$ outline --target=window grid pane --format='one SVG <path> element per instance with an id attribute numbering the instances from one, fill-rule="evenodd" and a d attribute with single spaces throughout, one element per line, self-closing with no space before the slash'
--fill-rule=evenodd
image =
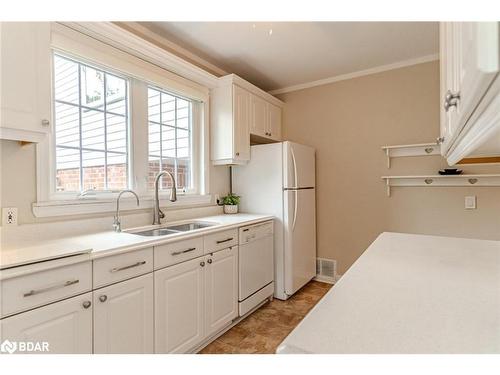
<path id="1" fill-rule="evenodd" d="M 161 171 L 170 171 L 176 178 L 176 184 L 178 189 L 190 189 L 192 185 L 192 159 L 191 140 L 192 132 L 191 126 L 192 110 L 192 102 L 152 87 L 148 87 L 148 109 L 149 131 L 149 158 L 148 187 L 153 190 L 155 176 Z M 161 190 L 171 188 L 171 180 L 163 177 L 160 186 Z"/>
<path id="2" fill-rule="evenodd" d="M 56 132 L 55 130 L 56 153 L 56 191 L 78 191 L 90 189 L 101 191 L 123 189 L 128 187 L 128 83 L 126 79 L 70 59 L 54 54 L 54 83 Z"/>

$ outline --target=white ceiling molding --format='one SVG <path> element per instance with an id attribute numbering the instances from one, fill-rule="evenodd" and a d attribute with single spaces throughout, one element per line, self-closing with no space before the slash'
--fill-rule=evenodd
<path id="1" fill-rule="evenodd" d="M 117 25 L 110 22 L 63 22 L 62 24 L 123 51 L 129 53 L 146 61 L 154 64 L 173 73 L 209 88 L 213 88 L 217 86 L 218 82 L 218 77 L 197 66 L 154 44 Z"/>
<path id="2" fill-rule="evenodd" d="M 116 22 L 117 25 L 141 37 L 147 38 L 160 46 L 160 47 L 172 52 L 182 58 L 184 58 L 198 66 L 218 76 L 224 76 L 230 73 L 213 64 L 188 50 L 178 44 L 173 42 L 166 38 L 136 22 Z"/>
<path id="3" fill-rule="evenodd" d="M 439 55 L 437 54 L 428 55 L 420 57 L 389 64 L 349 73 L 304 83 L 269 91 L 270 94 L 274 95 L 286 93 L 314 87 L 359 77 L 405 67 L 419 64 L 439 60 Z"/>

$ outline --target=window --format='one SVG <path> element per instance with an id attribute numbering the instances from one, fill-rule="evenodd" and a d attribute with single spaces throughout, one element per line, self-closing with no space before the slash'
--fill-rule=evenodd
<path id="1" fill-rule="evenodd" d="M 153 191 L 154 178 L 161 171 L 169 171 L 175 175 L 178 192 L 176 204 L 167 200 L 171 186 L 170 178 L 162 178 L 160 197 L 162 205 L 179 207 L 214 204 L 209 192 L 208 108 L 209 90 L 206 86 L 184 78 L 169 71 L 158 55 L 147 51 L 139 57 L 58 24 L 54 24 L 52 44 L 53 72 L 52 77 L 53 93 L 52 134 L 37 145 L 37 201 L 32 205 L 35 217 L 43 217 L 110 212 L 115 209 L 114 199 L 122 189 L 133 189 L 140 197 L 140 209 L 153 206 Z M 123 198 L 123 209 L 136 209 L 136 202 L 128 195 Z M 94 190 L 82 196 L 84 190 Z M 161 56 L 168 53 L 158 50 Z"/>
<path id="2" fill-rule="evenodd" d="M 186 191 L 192 189 L 192 137 L 192 102 L 153 87 L 148 87 L 148 121 L 149 125 L 148 158 L 148 188 L 153 189 L 155 176 L 161 171 L 168 171 L 175 176 L 177 188 Z M 161 189 L 171 188 L 171 180 L 163 177 L 160 185 Z"/>
<path id="3" fill-rule="evenodd" d="M 128 155 L 128 81 L 124 78 L 56 54 L 54 54 L 54 91 L 55 145 L 55 191 L 60 192 L 77 192 L 85 190 L 107 191 L 124 189 L 129 186 Z"/>

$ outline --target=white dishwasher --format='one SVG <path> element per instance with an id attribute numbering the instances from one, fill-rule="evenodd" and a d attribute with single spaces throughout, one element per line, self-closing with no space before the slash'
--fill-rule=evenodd
<path id="1" fill-rule="evenodd" d="M 273 266 L 274 251 L 273 220 L 266 222 L 240 228 L 239 237 L 239 313 L 241 317 L 246 314 L 265 300 L 273 296 L 274 290 L 274 264 Z"/>

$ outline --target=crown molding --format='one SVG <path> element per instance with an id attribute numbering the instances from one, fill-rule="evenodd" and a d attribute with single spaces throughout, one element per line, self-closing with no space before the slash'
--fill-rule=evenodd
<path id="1" fill-rule="evenodd" d="M 224 76 L 230 73 L 212 63 L 174 42 L 163 36 L 158 32 L 143 25 L 138 22 L 115 22 L 113 23 L 141 37 L 178 56 L 217 76 Z"/>
<path id="2" fill-rule="evenodd" d="M 269 93 L 273 95 L 286 93 L 314 87 L 350 79 L 364 76 L 400 68 L 419 64 L 439 60 L 439 54 L 433 54 L 412 59 L 401 61 L 394 63 L 371 68 L 354 72 L 313 81 L 269 91 Z"/>
<path id="3" fill-rule="evenodd" d="M 61 22 L 61 24 L 108 44 L 123 51 L 131 54 L 189 80 L 209 88 L 213 88 L 217 86 L 218 82 L 218 77 L 195 65 L 160 47 L 111 22 Z"/>

